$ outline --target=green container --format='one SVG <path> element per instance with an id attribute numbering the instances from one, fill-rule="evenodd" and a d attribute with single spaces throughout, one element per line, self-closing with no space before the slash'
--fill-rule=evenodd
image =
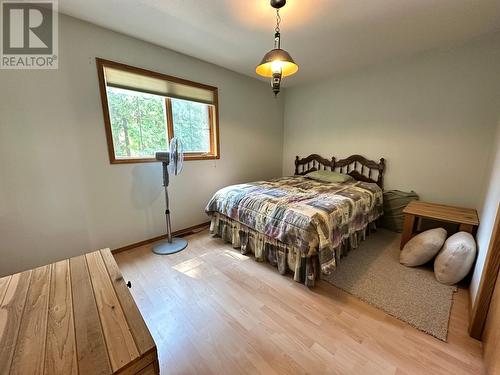
<path id="1" fill-rule="evenodd" d="M 406 192 L 395 190 L 385 191 L 383 197 L 384 203 L 383 201 L 384 214 L 381 219 L 380 226 L 389 230 L 401 233 L 403 228 L 404 217 L 403 210 L 411 201 L 419 200 L 419 196 L 414 191 Z"/>

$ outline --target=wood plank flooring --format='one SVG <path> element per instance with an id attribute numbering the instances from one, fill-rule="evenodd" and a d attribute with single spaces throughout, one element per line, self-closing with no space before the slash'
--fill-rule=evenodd
<path id="1" fill-rule="evenodd" d="M 481 343 L 468 336 L 468 290 L 460 289 L 455 295 L 447 344 L 419 331 L 325 282 L 311 290 L 287 277 L 282 276 L 271 266 L 242 255 L 220 239 L 209 236 L 207 230 L 188 237 L 189 245 L 184 252 L 168 256 L 155 255 L 150 251 L 151 244 L 114 255 L 125 279 L 132 282 L 132 294 L 156 342 L 162 374 L 398 374 L 483 374 Z"/>

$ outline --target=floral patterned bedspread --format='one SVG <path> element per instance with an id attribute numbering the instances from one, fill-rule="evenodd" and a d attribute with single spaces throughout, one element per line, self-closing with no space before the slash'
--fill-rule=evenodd
<path id="1" fill-rule="evenodd" d="M 383 196 L 381 188 L 377 184 L 354 181 L 343 183 L 330 183 L 320 182 L 300 176 L 293 176 L 271 180 L 228 186 L 215 193 L 205 209 L 208 214 L 219 213 L 239 222 L 270 238 L 280 241 L 289 246 L 300 249 L 302 256 L 309 257 L 325 250 L 329 253 L 334 253 L 343 240 L 363 229 L 383 213 Z M 320 264 L 322 258 L 332 258 L 320 256 Z"/>

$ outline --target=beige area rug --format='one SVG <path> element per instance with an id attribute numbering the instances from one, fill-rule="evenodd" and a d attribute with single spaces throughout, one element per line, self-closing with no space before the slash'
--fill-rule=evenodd
<path id="1" fill-rule="evenodd" d="M 399 263 L 399 247 L 400 235 L 383 229 L 379 229 L 360 244 L 358 248 L 350 251 L 347 255 L 341 259 L 336 269 L 331 276 L 323 276 L 323 279 L 343 290 L 381 309 L 391 315 L 443 341 L 447 340 L 449 317 L 456 287 L 444 285 L 436 281 L 431 267 L 408 268 Z"/>

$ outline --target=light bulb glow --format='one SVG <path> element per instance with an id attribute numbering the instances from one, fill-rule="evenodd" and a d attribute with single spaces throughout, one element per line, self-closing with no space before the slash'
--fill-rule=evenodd
<path id="1" fill-rule="evenodd" d="M 276 61 L 272 61 L 271 66 L 272 73 L 282 73 L 283 63 L 283 62 L 279 60 L 274 60 Z"/>

